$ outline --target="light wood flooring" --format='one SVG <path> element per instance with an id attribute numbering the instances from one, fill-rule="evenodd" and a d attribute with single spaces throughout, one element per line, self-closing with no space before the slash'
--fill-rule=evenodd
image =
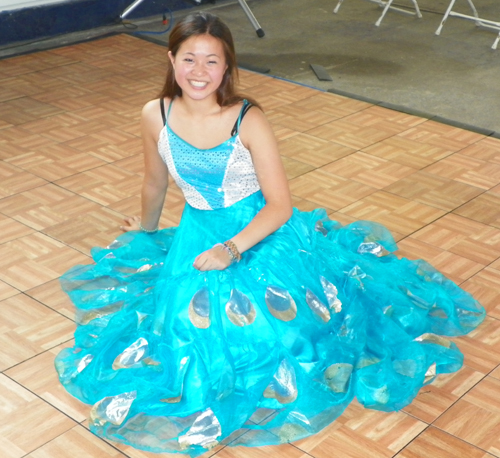
<path id="1" fill-rule="evenodd" d="M 465 355 L 465 366 L 456 374 L 440 377 L 431 385 L 424 388 L 413 403 L 401 412 L 385 413 L 364 409 L 355 401 L 337 421 L 313 438 L 277 447 L 216 449 L 204 455 L 220 458 L 305 457 L 328 458 L 471 458 L 500 457 L 500 140 L 265 76 L 241 71 L 241 89 L 261 102 L 277 134 L 296 207 L 306 210 L 321 206 L 334 218 L 343 223 L 366 218 L 386 224 L 398 240 L 402 257 L 424 258 L 480 300 L 489 312 L 485 322 L 467 337 L 454 339 Z M 0 457 L 5 458 L 141 458 L 158 456 L 100 440 L 88 431 L 86 421 L 89 409 L 68 395 L 58 382 L 53 366 L 54 354 L 71 343 L 74 330 L 73 307 L 60 289 L 57 278 L 73 264 L 89 262 L 90 247 L 108 245 L 117 234 L 123 216 L 138 214 L 142 168 L 139 116 L 142 105 L 156 96 L 163 82 L 167 49 L 137 38 L 122 35 L 0 61 Z M 170 188 L 161 226 L 177 225 L 184 202 L 178 188 Z"/>

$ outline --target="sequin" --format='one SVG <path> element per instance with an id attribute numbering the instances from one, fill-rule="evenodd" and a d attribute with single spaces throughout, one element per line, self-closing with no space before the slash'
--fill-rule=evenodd
<path id="1" fill-rule="evenodd" d="M 271 382 L 262 395 L 266 398 L 273 398 L 277 400 L 282 404 L 288 404 L 296 400 L 298 394 L 295 371 L 292 365 L 285 359 L 281 363 Z"/>
<path id="2" fill-rule="evenodd" d="M 136 391 L 121 394 L 116 396 L 106 397 L 94 404 L 90 412 L 90 419 L 93 424 L 97 426 L 104 426 L 107 422 L 117 426 L 122 424 L 128 414 L 131 406 L 137 395 Z"/>
<path id="3" fill-rule="evenodd" d="M 337 393 L 343 393 L 347 392 L 349 380 L 353 369 L 353 365 L 348 363 L 335 363 L 330 366 L 325 370 L 324 374 L 326 383 L 333 392 Z"/>
<path id="4" fill-rule="evenodd" d="M 205 329 L 210 326 L 210 304 L 209 291 L 207 287 L 203 287 L 193 295 L 190 303 L 188 312 L 191 323 L 198 328 Z"/>
<path id="5" fill-rule="evenodd" d="M 217 438 L 222 435 L 221 426 L 217 418 L 211 409 L 208 408 L 196 418 L 189 430 L 185 435 L 179 436 L 178 441 L 182 450 L 194 445 L 199 445 L 206 449 L 210 449 L 218 444 Z"/>
<path id="6" fill-rule="evenodd" d="M 360 244 L 357 251 L 361 254 L 370 253 L 378 257 L 386 256 L 386 255 L 390 253 L 380 244 L 376 242 L 365 242 Z"/>
<path id="7" fill-rule="evenodd" d="M 332 310 L 337 313 L 341 312 L 342 308 L 342 302 L 338 299 L 337 294 L 338 296 L 338 291 L 335 285 L 322 276 L 320 276 L 320 281 L 321 283 L 330 308 Z"/>
<path id="8" fill-rule="evenodd" d="M 428 384 L 429 383 L 436 377 L 437 373 L 437 367 L 435 362 L 432 364 L 431 364 L 425 374 L 424 383 L 424 384 Z"/>
<path id="9" fill-rule="evenodd" d="M 425 343 L 430 343 L 439 345 L 447 348 L 451 348 L 451 342 L 447 339 L 438 335 L 430 333 L 425 333 L 420 336 L 414 339 L 414 341 Z"/>
<path id="10" fill-rule="evenodd" d="M 255 309 L 248 297 L 237 289 L 232 289 L 230 298 L 226 305 L 226 313 L 230 321 L 237 326 L 243 326 L 251 324 L 254 322 L 256 315 Z"/>
<path id="11" fill-rule="evenodd" d="M 283 288 L 275 286 L 269 286 L 266 291 L 265 296 L 266 303 L 270 312 L 274 317 L 283 321 L 291 321 L 296 317 L 297 311 L 296 303 L 295 302 L 288 291 Z"/>
<path id="12" fill-rule="evenodd" d="M 309 289 L 306 289 L 306 302 L 314 313 L 325 322 L 328 322 L 330 319 L 330 313 L 326 306 L 322 303 L 318 297 Z"/>

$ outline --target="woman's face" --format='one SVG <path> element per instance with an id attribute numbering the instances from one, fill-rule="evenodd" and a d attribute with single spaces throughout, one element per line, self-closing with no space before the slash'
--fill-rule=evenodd
<path id="1" fill-rule="evenodd" d="M 216 97 L 215 93 L 222 81 L 225 72 L 227 68 L 223 46 L 219 39 L 207 34 L 193 36 L 183 42 L 175 56 L 169 51 L 169 57 L 174 68 L 175 79 L 182 90 L 183 97 L 189 97 L 196 100 L 202 100 L 211 96 Z"/>

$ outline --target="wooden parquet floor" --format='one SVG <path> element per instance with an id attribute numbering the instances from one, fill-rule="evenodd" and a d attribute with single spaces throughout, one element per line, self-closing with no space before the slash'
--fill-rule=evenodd
<path id="1" fill-rule="evenodd" d="M 305 210 L 323 206 L 332 218 L 344 223 L 367 218 L 387 225 L 399 242 L 401 256 L 425 259 L 480 300 L 489 312 L 485 323 L 468 336 L 454 340 L 465 354 L 465 365 L 458 373 L 441 377 L 423 389 L 412 404 L 400 412 L 388 413 L 365 410 L 355 401 L 338 420 L 317 435 L 292 444 L 257 449 L 218 447 L 205 455 L 220 458 L 258 458 L 263 457 L 314 458 L 475 458 L 500 457 L 500 140 L 277 79 L 241 71 L 241 89 L 261 102 L 278 137 L 296 207 Z M 166 49 L 128 35 L 122 35 L 0 61 L 0 455 L 4 458 L 150 458 L 154 455 L 103 441 L 89 432 L 86 421 L 89 409 L 68 395 L 58 382 L 53 366 L 54 355 L 72 342 L 74 309 L 59 287 L 57 278 L 73 264 L 88 263 L 91 246 L 105 246 L 113 240 L 124 215 L 138 214 L 142 168 L 139 120 L 141 105 L 156 96 L 163 81 Z M 182 194 L 174 187 L 170 188 L 161 226 L 177 225 L 183 205 Z"/>

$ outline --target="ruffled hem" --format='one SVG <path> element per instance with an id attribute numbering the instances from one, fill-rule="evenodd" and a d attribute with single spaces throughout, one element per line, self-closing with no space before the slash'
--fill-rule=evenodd
<path id="1" fill-rule="evenodd" d="M 180 452 L 195 456 L 219 444 L 256 446 L 290 442 L 318 432 L 339 416 L 355 396 L 366 407 L 387 411 L 398 410 L 411 402 L 420 388 L 441 373 L 459 370 L 463 358 L 456 345 L 444 337 L 464 334 L 475 328 L 485 316 L 482 307 L 468 294 L 423 261 L 400 260 L 392 253 L 397 247 L 390 233 L 379 224 L 362 221 L 344 227 L 328 218 L 323 210 L 306 213 L 296 210 L 288 223 L 244 254 L 242 261 L 223 271 L 198 272 L 191 266 L 195 256 L 219 241 L 228 239 L 244 227 L 264 204 L 260 192 L 231 207 L 214 211 L 200 211 L 187 206 L 180 226 L 153 234 L 126 233 L 105 249 L 93 249 L 94 265 L 74 267 L 61 278 L 62 285 L 77 307 L 77 328 L 74 348 L 63 350 L 55 360 L 62 385 L 74 396 L 92 405 L 90 427 L 98 435 L 152 452 Z"/>

